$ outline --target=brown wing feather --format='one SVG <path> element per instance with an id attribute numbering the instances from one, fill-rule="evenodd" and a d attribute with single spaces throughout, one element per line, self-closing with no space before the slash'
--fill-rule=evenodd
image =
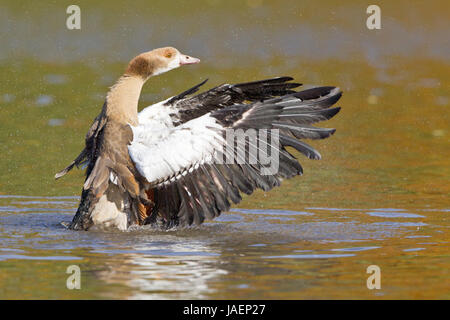
<path id="1" fill-rule="evenodd" d="M 55 179 L 58 179 L 68 173 L 74 166 L 78 167 L 84 163 L 88 163 L 88 169 L 86 173 L 88 177 L 90 172 L 93 168 L 95 164 L 94 160 L 98 145 L 98 141 L 104 127 L 107 121 L 106 112 L 106 103 L 105 101 L 101 112 L 94 120 L 86 135 L 85 140 L 85 147 L 75 159 L 65 168 L 59 172 L 55 174 Z"/>
<path id="2" fill-rule="evenodd" d="M 147 212 L 149 212 L 146 207 L 151 202 L 143 190 L 143 179 L 137 171 L 128 153 L 128 146 L 132 140 L 133 136 L 132 130 L 128 124 L 123 124 L 109 119 L 104 125 L 101 133 L 96 140 L 94 159 L 90 160 L 90 168 L 88 168 L 88 174 L 83 189 L 84 189 L 79 208 L 70 226 L 73 229 L 85 229 L 90 228 L 89 217 L 98 200 L 105 194 L 108 198 L 110 188 L 113 187 L 121 192 L 121 198 L 127 205 L 121 209 L 128 214 L 130 224 L 142 224 L 147 217 Z"/>

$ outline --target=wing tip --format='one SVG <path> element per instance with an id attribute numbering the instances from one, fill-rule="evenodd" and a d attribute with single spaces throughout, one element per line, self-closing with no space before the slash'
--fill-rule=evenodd
<path id="1" fill-rule="evenodd" d="M 54 175 L 54 179 L 57 180 L 66 174 L 64 173 L 59 172 Z"/>

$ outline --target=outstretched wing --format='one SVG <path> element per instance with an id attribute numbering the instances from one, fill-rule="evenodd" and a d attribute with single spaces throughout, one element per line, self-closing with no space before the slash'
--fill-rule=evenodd
<path id="1" fill-rule="evenodd" d="M 67 173 L 75 166 L 79 167 L 80 166 L 86 164 L 87 166 L 86 176 L 90 176 L 89 175 L 95 163 L 96 154 L 98 150 L 98 139 L 107 121 L 106 116 L 106 102 L 105 102 L 102 109 L 101 113 L 95 118 L 91 126 L 86 135 L 85 140 L 85 147 L 76 158 L 66 168 L 55 174 L 55 179 L 58 179 L 63 176 Z"/>
<path id="2" fill-rule="evenodd" d="M 245 102 L 254 102 L 288 94 L 295 93 L 292 89 L 301 85 L 300 83 L 288 82 L 294 79 L 290 77 L 278 77 L 269 79 L 257 81 L 236 84 L 232 85 L 228 84 L 223 84 L 194 96 L 190 96 L 198 91 L 200 87 L 206 83 L 208 79 L 193 87 L 175 96 L 157 104 L 148 107 L 139 114 L 139 122 L 152 121 L 154 125 L 163 124 L 169 127 L 179 125 L 185 123 L 190 120 L 197 118 L 209 112 Z"/>
<path id="3" fill-rule="evenodd" d="M 334 129 L 324 129 L 311 126 L 311 124 L 332 118 L 341 108 L 330 108 L 341 96 L 339 89 L 332 87 L 320 87 L 298 92 L 293 92 L 283 96 L 246 104 L 240 103 L 222 107 L 176 126 L 162 126 L 154 128 L 151 121 L 133 128 L 134 139 L 129 148 L 130 155 L 138 171 L 149 182 L 155 205 L 149 212 L 148 223 L 161 221 L 165 226 L 199 224 L 206 218 L 211 219 L 229 209 L 231 202 L 238 203 L 241 199 L 241 192 L 251 194 L 257 187 L 267 191 L 280 184 L 280 180 L 302 174 L 302 168 L 294 156 L 286 150 L 287 145 L 313 159 L 320 159 L 320 154 L 309 145 L 297 139 L 303 138 L 314 139 L 323 139 L 334 133 Z M 235 134 L 240 129 L 245 133 L 252 129 L 258 130 L 255 138 L 250 135 L 238 141 L 239 135 Z M 276 161 L 277 167 L 275 172 L 268 160 Z M 231 140 L 229 134 L 235 135 Z"/>

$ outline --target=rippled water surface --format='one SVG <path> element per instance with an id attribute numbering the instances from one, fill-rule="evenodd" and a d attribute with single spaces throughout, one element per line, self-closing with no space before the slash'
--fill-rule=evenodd
<path id="1" fill-rule="evenodd" d="M 82 14 L 82 30 L 70 31 L 65 27 L 66 5 L 58 1 L 7 1 L 0 4 L 0 298 L 56 298 L 241 299 L 366 298 L 373 299 L 450 298 L 450 112 L 450 41 L 448 36 L 450 4 L 442 1 L 430 1 L 413 4 L 408 1 L 377 1 L 382 10 L 382 30 L 366 29 L 366 1 L 303 1 L 229 0 L 189 1 L 189 5 L 175 5 L 167 1 L 135 1 L 131 7 L 128 1 L 78 1 Z M 178 93 L 208 78 L 205 89 L 224 82 L 239 82 L 289 74 L 306 86 L 333 85 L 342 88 L 341 113 L 320 126 L 337 128 L 335 135 L 323 141 L 309 141 L 324 156 L 321 161 L 308 160 L 299 155 L 304 174 L 267 193 L 259 191 L 216 220 L 192 228 L 163 232 L 147 228 L 135 228 L 126 232 L 75 232 L 67 230 L 61 223 L 70 221 L 76 209 L 83 180 L 82 171 L 75 171 L 63 179 L 54 182 L 53 175 L 68 164 L 81 150 L 86 130 L 101 108 L 107 91 L 121 73 L 129 59 L 140 52 L 169 44 L 202 60 L 201 64 L 180 69 L 150 80 L 142 90 L 140 108 Z M 67 267 L 75 264 L 81 268 L 81 290 L 66 289 Z M 381 290 L 369 290 L 366 285 L 370 264 L 381 268 Z"/>
<path id="2" fill-rule="evenodd" d="M 450 210 L 371 208 L 350 209 L 342 208 L 304 208 L 300 211 L 235 209 L 211 223 L 207 223 L 200 227 L 163 232 L 145 228 L 136 228 L 127 232 L 78 232 L 66 230 L 60 222 L 69 222 L 77 204 L 76 197 L 33 197 L 5 196 L 0 199 L 0 230 L 1 296 L 7 298 L 138 298 L 155 299 L 176 298 L 191 299 L 214 298 L 257 298 L 315 298 L 448 298 L 448 234 Z M 74 264 L 80 266 L 82 273 L 82 291 L 72 291 L 65 288 L 67 267 Z M 366 288 L 366 268 L 374 263 L 382 269 L 382 290 L 370 291 Z"/>

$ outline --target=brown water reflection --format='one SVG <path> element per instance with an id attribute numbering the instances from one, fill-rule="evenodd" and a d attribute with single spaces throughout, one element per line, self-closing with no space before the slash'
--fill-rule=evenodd
<path id="1" fill-rule="evenodd" d="M 435 0 L 413 5 L 405 1 L 381 1 L 383 28 L 377 32 L 365 29 L 365 2 L 347 3 L 332 1 L 313 2 L 215 1 L 191 1 L 191 6 L 174 6 L 167 2 L 137 1 L 132 9 L 125 1 L 92 2 L 78 1 L 83 13 L 83 30 L 73 32 L 65 29 L 65 7 L 58 3 L 4 1 L 0 6 L 0 155 L 0 298 L 281 298 L 449 298 L 449 283 L 450 135 L 450 42 L 448 38 L 450 4 Z M 144 88 L 140 108 L 179 92 L 207 78 L 209 87 L 224 82 L 238 82 L 279 75 L 291 75 L 306 85 L 338 85 L 344 92 L 339 115 L 323 125 L 337 128 L 336 134 L 328 140 L 312 142 L 324 156 L 322 161 L 301 160 L 305 176 L 283 182 L 283 186 L 268 193 L 260 192 L 244 199 L 237 209 L 202 227 L 166 233 L 145 229 L 121 234 L 67 232 L 58 222 L 70 220 L 76 206 L 83 175 L 78 171 L 56 184 L 52 175 L 75 156 L 82 146 L 84 133 L 101 106 L 108 87 L 112 85 L 130 57 L 142 51 L 169 43 L 202 59 L 201 65 L 172 72 L 150 81 Z M 83 290 L 74 292 L 65 289 L 66 267 L 78 263 L 83 271 Z M 382 268 L 382 290 L 373 292 L 366 288 L 366 267 L 375 263 Z"/>

